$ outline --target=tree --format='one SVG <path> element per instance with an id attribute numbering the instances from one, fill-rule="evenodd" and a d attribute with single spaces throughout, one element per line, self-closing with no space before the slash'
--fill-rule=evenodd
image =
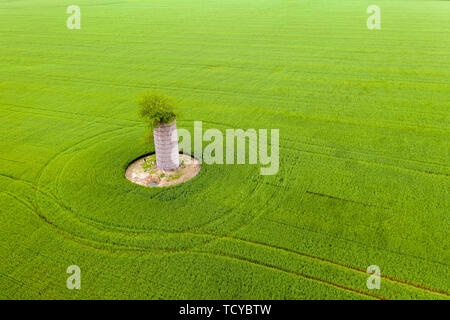
<path id="1" fill-rule="evenodd" d="M 164 95 L 156 93 L 145 93 L 139 101 L 139 114 L 140 116 L 148 126 L 147 141 L 149 142 L 153 141 L 154 143 L 157 163 L 157 167 L 163 170 L 171 170 L 179 168 L 179 162 L 178 139 L 176 127 L 176 115 L 174 111 L 175 105 L 171 99 Z"/>

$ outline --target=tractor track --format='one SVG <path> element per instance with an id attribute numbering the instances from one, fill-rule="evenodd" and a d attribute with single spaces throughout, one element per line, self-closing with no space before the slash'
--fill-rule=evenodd
<path id="1" fill-rule="evenodd" d="M 117 243 L 108 243 L 86 238 L 82 238 L 62 229 L 46 219 L 46 217 L 39 213 L 38 208 L 22 199 L 8 192 L 7 194 L 23 204 L 35 213 L 48 224 L 54 228 L 60 233 L 64 234 L 66 238 L 79 243 L 85 246 L 99 250 L 105 250 L 102 246 L 109 245 L 115 248 L 105 249 L 111 251 L 123 250 L 143 252 L 160 251 L 176 253 L 177 252 L 191 252 L 191 249 L 177 249 L 173 250 L 161 249 L 152 249 L 139 246 L 132 247 Z M 212 237 L 207 243 L 217 240 L 224 239 L 232 239 L 244 243 L 262 246 L 277 250 L 280 250 L 319 261 L 327 263 L 358 272 L 366 273 L 365 271 L 352 266 L 348 266 L 329 260 L 304 253 L 255 241 L 252 241 L 231 236 L 229 234 L 222 236 L 218 236 L 214 234 L 192 232 L 190 231 L 168 232 L 170 231 L 156 230 L 163 233 L 188 234 Z M 125 128 L 121 127 L 105 131 L 99 134 L 85 138 L 61 151 L 48 160 L 41 169 L 37 176 L 38 183 L 34 184 L 28 181 L 23 180 L 29 184 L 38 192 L 45 193 L 40 183 L 43 173 L 51 164 L 54 161 L 61 155 L 75 147 L 87 141 L 93 140 L 100 135 L 111 133 Z M 389 276 L 383 276 L 388 280 L 429 292 L 436 293 L 447 296 L 450 296 L 447 292 L 426 287 L 403 280 L 394 278 Z M 58 201 L 57 205 L 67 211 L 71 211 L 68 207 L 63 204 L 56 195 L 46 193 L 46 195 L 52 198 L 55 202 Z M 151 230 L 145 229 L 139 230 L 133 229 L 128 229 L 129 232 L 147 233 Z M 324 280 L 306 275 L 299 275 L 303 277 L 326 283 Z M 285 272 L 291 272 L 269 264 L 269 268 Z M 245 224 L 236 229 L 229 233 L 237 232 L 249 224 Z M 253 260 L 240 257 L 237 258 L 250 263 Z M 17 180 L 21 180 L 7 175 L 1 174 L 1 176 Z M 109 228 L 103 225 L 103 230 L 111 231 L 114 227 Z M 123 231 L 114 230 L 114 233 L 123 235 Z M 343 287 L 338 284 L 327 283 L 338 287 Z M 251 220 L 256 221 L 262 214 Z M 265 264 L 258 263 L 260 266 Z M 96 224 L 102 224 L 100 221 Z M 227 257 L 234 257 L 230 255 Z M 372 297 L 381 298 L 376 296 Z"/>
<path id="2" fill-rule="evenodd" d="M 241 96 L 248 96 L 257 99 L 262 99 L 266 101 L 278 102 L 283 101 L 289 103 L 307 103 L 308 101 L 291 98 L 285 98 L 274 95 L 266 94 L 259 94 L 248 92 L 233 92 L 225 90 L 210 89 L 204 88 L 195 88 L 184 86 L 174 86 L 150 84 L 127 84 L 111 81 L 83 78 L 78 78 L 54 75 L 42 75 L 47 79 L 58 81 L 69 81 L 73 83 L 92 84 L 104 86 L 110 86 L 130 88 L 155 89 L 173 90 L 194 91 L 210 94 L 218 94 L 230 96 L 236 96 L 237 93 Z M 420 128 L 437 130 L 441 131 L 449 130 L 444 127 L 440 127 L 417 125 L 410 125 L 411 128 Z M 348 119 L 346 121 L 334 119 L 333 122 L 343 122 L 357 124 L 362 124 L 356 121 Z M 393 121 L 385 120 L 384 123 L 396 128 L 395 124 L 400 123 L 397 121 Z M 376 127 L 381 127 L 376 125 L 364 122 L 364 124 Z M 24 75 L 31 76 L 28 74 L 16 72 L 17 75 Z M 401 128 L 405 128 L 405 123 L 402 123 Z"/>
<path id="3" fill-rule="evenodd" d="M 323 284 L 326 285 L 331 286 L 338 289 L 347 291 L 355 293 L 379 300 L 390 300 L 387 298 L 382 296 L 369 293 L 363 291 L 338 284 L 333 282 L 301 273 L 289 270 L 284 269 L 268 263 L 263 263 L 253 259 L 246 258 L 231 254 L 216 253 L 199 251 L 194 251 L 194 253 L 198 253 L 208 255 L 234 260 L 266 268 L 272 271 L 285 273 L 291 275 Z"/>
<path id="4" fill-rule="evenodd" d="M 436 172 L 429 170 L 422 170 L 383 162 L 366 159 L 351 157 L 338 156 L 325 152 L 312 151 L 292 146 L 284 146 L 280 145 L 279 147 L 288 150 L 292 150 L 304 153 L 332 158 L 341 159 L 364 162 L 381 166 L 385 166 L 399 168 L 405 170 L 418 172 L 426 174 L 430 174 L 449 177 L 450 173 Z M 395 161 L 415 163 L 423 166 L 423 164 L 442 167 L 448 170 L 450 166 L 441 163 L 397 157 L 373 151 L 369 152 L 341 149 L 330 146 L 299 141 L 294 142 L 307 145 L 314 147 L 318 147 L 322 149 L 330 149 L 335 152 L 340 151 L 361 156 L 368 156 L 385 158 L 391 161 Z M 131 122 L 128 124 L 118 123 L 115 125 L 119 125 L 131 127 L 141 124 L 141 122 L 136 120 L 94 116 L 78 113 L 74 113 L 41 108 L 34 108 L 35 109 L 43 111 L 72 114 L 85 117 L 108 119 L 116 121 L 120 121 Z M 201 120 L 206 123 L 210 123 L 227 127 L 232 128 L 232 125 L 215 121 Z M 34 107 L 28 107 L 10 104 L 6 104 L 11 106 L 23 108 L 32 108 Z M 281 141 L 286 141 L 293 142 L 293 140 L 288 138 L 280 138 Z M 111 124 L 110 122 L 93 121 L 96 123 Z M 193 121 L 195 120 L 180 120 L 177 122 L 186 122 Z M 81 119 L 67 118 L 73 120 L 79 120 Z M 44 114 L 35 113 L 42 116 Z M 0 104 L 7 105 L 4 103 L 0 103 Z"/>
<path id="5" fill-rule="evenodd" d="M 193 253 L 198 252 L 196 248 L 192 249 L 175 249 L 171 250 L 166 248 L 152 248 L 137 246 L 128 246 L 118 243 L 109 243 L 81 237 L 59 227 L 51 222 L 42 215 L 34 205 L 8 192 L 3 192 L 15 199 L 31 210 L 48 225 L 53 228 L 66 239 L 73 241 L 85 247 L 96 250 L 112 252 L 138 252 L 148 254 L 153 252 L 176 253 Z M 182 233 L 191 234 L 197 236 L 205 236 L 213 238 L 207 242 L 222 240 L 230 240 L 251 245 L 259 246 L 292 254 L 311 259 L 318 262 L 329 264 L 352 271 L 367 274 L 364 270 L 312 255 L 290 249 L 277 246 L 257 241 L 245 239 L 229 235 L 225 235 L 219 236 L 215 234 L 191 232 L 172 232 L 177 234 Z M 436 293 L 450 297 L 449 293 L 439 290 L 427 287 L 404 280 L 384 275 L 382 277 L 390 281 L 432 293 Z M 124 236 L 123 232 L 114 231 L 119 235 Z M 293 272 L 272 266 L 286 272 Z M 316 278 L 304 274 L 305 277 Z M 242 260 L 250 260 L 245 258 L 239 257 Z M 337 287 L 342 286 L 338 284 L 333 284 Z M 215 254 L 208 251 L 206 252 L 210 254 Z M 257 262 L 261 265 L 265 264 Z"/>

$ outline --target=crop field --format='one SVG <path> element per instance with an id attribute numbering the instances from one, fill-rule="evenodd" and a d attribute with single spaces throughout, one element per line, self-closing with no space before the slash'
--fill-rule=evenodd
<path id="1" fill-rule="evenodd" d="M 0 0 L 0 299 L 450 299 L 450 1 L 347 0 Z M 202 164 L 200 173 L 189 182 L 165 188 L 149 188 L 133 184 L 125 178 L 125 169 L 134 160 L 155 150 L 152 144 L 144 142 L 145 126 L 136 114 L 139 95 L 155 90 L 173 97 L 179 107 L 178 127 L 193 131 L 195 120 L 203 122 L 203 128 L 279 129 L 279 172 L 275 175 L 260 175 L 260 164 Z M 381 8 L 381 30 L 368 30 L 366 8 L 374 3 Z M 66 269 L 73 264 L 81 269 L 81 290 L 68 290 Z M 67 6 L 75 4 L 81 8 L 81 29 L 67 29 Z M 381 273 L 381 289 L 368 289 L 368 266 L 378 266 Z"/>

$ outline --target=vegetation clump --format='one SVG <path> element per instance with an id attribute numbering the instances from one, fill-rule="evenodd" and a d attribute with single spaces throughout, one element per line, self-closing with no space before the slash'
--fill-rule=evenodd
<path id="1" fill-rule="evenodd" d="M 174 109 L 175 109 L 175 105 L 171 98 L 162 94 L 156 93 L 145 93 L 139 101 L 139 114 L 141 118 L 145 121 L 148 126 L 148 131 L 146 139 L 149 141 L 153 141 L 153 129 L 161 124 L 165 124 L 173 122 L 175 120 L 176 116 Z"/>
<path id="2" fill-rule="evenodd" d="M 183 155 L 178 169 L 174 170 L 165 171 L 158 168 L 155 154 L 144 157 L 140 164 L 140 168 L 135 171 L 144 172 L 148 175 L 160 182 L 162 181 L 167 182 L 171 182 L 176 181 L 183 177 L 184 175 L 189 174 L 190 170 L 186 162 L 190 157 Z M 144 185 L 148 185 L 146 182 Z"/>

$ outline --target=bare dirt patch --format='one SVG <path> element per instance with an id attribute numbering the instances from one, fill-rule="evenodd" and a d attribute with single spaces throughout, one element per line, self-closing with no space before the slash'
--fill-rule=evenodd
<path id="1" fill-rule="evenodd" d="M 149 155 L 139 159 L 130 164 L 125 173 L 126 178 L 134 183 L 148 187 L 164 187 L 181 183 L 186 181 L 197 175 L 201 166 L 199 161 L 189 155 L 179 154 L 180 161 L 180 165 L 178 169 L 172 170 L 163 170 L 156 167 L 156 156 L 154 155 Z"/>

